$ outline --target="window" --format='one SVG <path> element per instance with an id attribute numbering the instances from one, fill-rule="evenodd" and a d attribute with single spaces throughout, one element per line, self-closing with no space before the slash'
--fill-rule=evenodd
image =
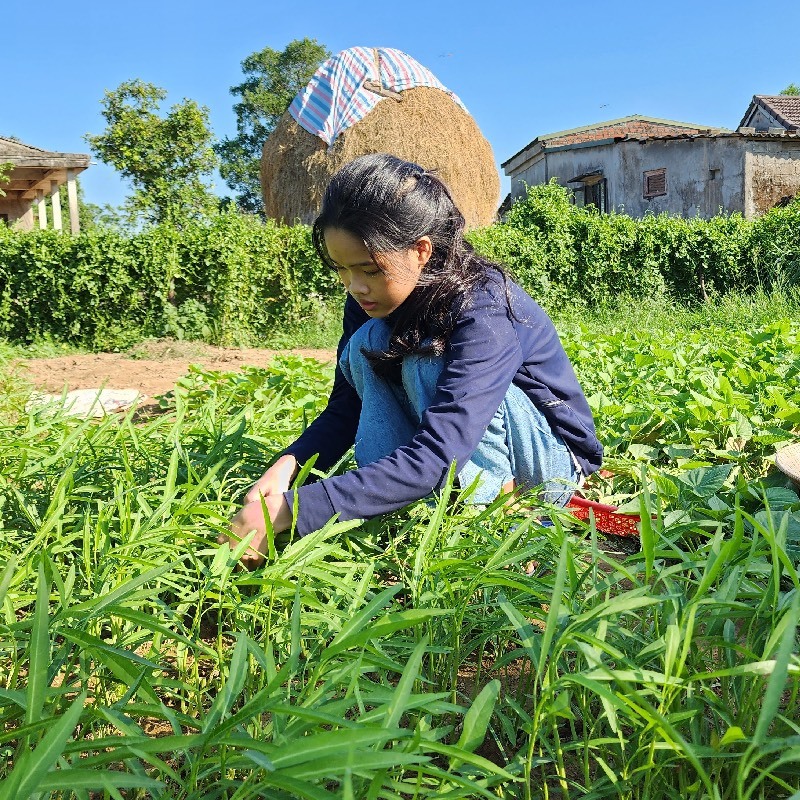
<path id="1" fill-rule="evenodd" d="M 600 213 L 607 213 L 607 180 L 604 178 L 594 183 L 584 185 L 584 206 L 594 205 Z"/>
<path id="2" fill-rule="evenodd" d="M 574 190 L 574 201 L 576 205 L 583 206 L 594 205 L 600 213 L 608 213 L 608 194 L 607 181 L 604 177 L 601 168 L 581 174 L 571 179 L 567 183 L 579 183 L 580 187 Z"/>
<path id="3" fill-rule="evenodd" d="M 643 184 L 643 197 L 646 199 L 667 195 L 666 168 L 661 169 L 646 171 L 643 174 L 644 179 Z"/>

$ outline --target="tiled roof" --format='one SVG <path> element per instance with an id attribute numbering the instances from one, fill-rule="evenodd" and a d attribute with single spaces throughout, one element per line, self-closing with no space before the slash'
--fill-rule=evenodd
<path id="1" fill-rule="evenodd" d="M 779 133 L 759 132 L 749 132 L 745 129 L 741 129 L 735 132 L 731 131 L 719 131 L 651 136 L 628 136 L 616 139 L 615 142 L 622 141 L 637 141 L 644 143 L 651 141 L 672 140 L 684 140 L 710 138 L 718 139 L 731 138 L 754 140 L 800 141 L 800 131 L 783 131 Z"/>
<path id="2" fill-rule="evenodd" d="M 7 155 L 15 155 L 42 154 L 48 152 L 41 149 L 24 143 L 16 139 L 0 136 L 0 153 Z"/>
<path id="3" fill-rule="evenodd" d="M 63 162 L 59 165 L 66 167 L 78 167 L 85 168 L 89 166 L 91 156 L 83 154 L 49 151 L 27 144 L 15 139 L 0 136 L 0 163 L 9 162 L 18 165 L 48 161 L 53 162 Z"/>
<path id="4" fill-rule="evenodd" d="M 545 149 L 580 143 L 631 136 L 640 137 L 653 137 L 675 135 L 695 134 L 703 132 L 716 132 L 726 130 L 721 128 L 639 115 L 631 115 L 625 117 L 543 135 L 535 139 L 501 165 L 504 166 L 533 145 L 538 144 Z"/>
<path id="5" fill-rule="evenodd" d="M 800 130 L 800 96 L 784 95 L 769 96 L 765 95 L 755 95 L 739 126 L 745 125 L 747 119 L 755 106 L 759 106 L 788 130 Z"/>

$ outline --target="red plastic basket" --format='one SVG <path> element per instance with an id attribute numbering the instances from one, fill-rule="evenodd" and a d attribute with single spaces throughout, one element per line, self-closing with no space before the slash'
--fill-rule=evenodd
<path id="1" fill-rule="evenodd" d="M 639 528 L 640 516 L 635 514 L 625 514 L 618 512 L 616 507 L 587 500 L 577 496 L 573 496 L 566 506 L 573 516 L 582 521 L 589 521 L 590 511 L 594 513 L 597 530 L 603 533 L 625 537 L 638 537 L 640 533 Z"/>

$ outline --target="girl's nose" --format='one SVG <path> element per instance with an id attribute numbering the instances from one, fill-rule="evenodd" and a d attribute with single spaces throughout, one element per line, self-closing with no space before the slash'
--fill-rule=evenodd
<path id="1" fill-rule="evenodd" d="M 355 295 L 362 295 L 367 292 L 367 288 L 366 283 L 353 276 L 350 279 L 349 284 L 347 288 L 350 294 Z"/>

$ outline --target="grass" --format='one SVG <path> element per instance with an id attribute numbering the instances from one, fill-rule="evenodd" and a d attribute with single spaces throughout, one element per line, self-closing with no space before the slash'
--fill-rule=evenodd
<path id="1" fill-rule="evenodd" d="M 85 421 L 24 410 L 25 385 L 7 373 L 0 422 L 0 662 L 0 797 L 280 798 L 403 798 L 446 797 L 770 800 L 800 793 L 800 667 L 797 632 L 800 621 L 800 497 L 771 467 L 770 455 L 800 427 L 800 396 L 793 388 L 800 365 L 800 338 L 789 320 L 735 326 L 736 312 L 719 316 L 725 337 L 688 323 L 669 328 L 666 310 L 655 325 L 575 323 L 565 327 L 564 339 L 590 398 L 615 477 L 591 484 L 590 496 L 626 504 L 642 513 L 641 550 L 624 556 L 590 526 L 527 498 L 516 507 L 473 508 L 444 491 L 434 508 L 424 503 L 364 524 L 334 522 L 309 537 L 278 542 L 263 568 L 249 574 L 238 567 L 238 551 L 215 543 L 246 486 L 324 404 L 332 368 L 292 356 L 236 375 L 194 369 L 179 385 L 162 415 L 138 423 L 133 415 Z"/>
<path id="2" fill-rule="evenodd" d="M 568 335 L 579 324 L 591 335 L 600 334 L 610 329 L 627 327 L 671 334 L 679 330 L 689 332 L 708 326 L 723 330 L 739 331 L 765 325 L 777 319 L 800 320 L 800 290 L 789 287 L 775 289 L 769 293 L 760 289 L 746 294 L 733 292 L 690 306 L 675 303 L 665 296 L 645 298 L 618 297 L 601 306 L 589 308 L 579 303 L 567 307 L 547 308 L 558 329 Z M 253 347 L 276 349 L 297 349 L 314 348 L 335 350 L 341 333 L 341 306 L 339 302 L 319 307 L 313 317 L 293 325 L 276 329 L 271 336 L 252 343 Z M 0 359 L 21 358 L 46 358 L 85 352 L 68 344 L 42 340 L 27 344 L 0 342 Z M 136 358 L 148 352 L 148 340 L 131 346 L 124 353 Z M 204 343 L 197 341 L 184 341 L 179 346 L 200 357 Z"/>
<path id="3" fill-rule="evenodd" d="M 579 321 L 592 333 L 601 334 L 608 329 L 623 328 L 670 333 L 678 331 L 690 332 L 702 328 L 742 331 L 765 325 L 780 319 L 800 321 L 800 288 L 786 287 L 766 292 L 760 288 L 748 293 L 733 292 L 689 305 L 674 302 L 666 296 L 638 297 L 623 296 L 609 299 L 606 304 L 589 309 L 580 304 L 565 308 L 547 309 L 559 329 L 568 329 Z"/>

